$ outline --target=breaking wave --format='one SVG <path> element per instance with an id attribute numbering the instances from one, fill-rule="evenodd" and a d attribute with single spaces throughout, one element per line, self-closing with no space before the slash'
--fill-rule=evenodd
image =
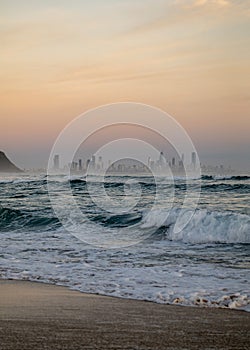
<path id="1" fill-rule="evenodd" d="M 175 241 L 181 241 L 187 243 L 197 244 L 206 243 L 243 243 L 250 244 L 250 215 L 239 214 L 230 212 L 210 212 L 206 209 L 196 210 L 188 223 L 180 232 L 175 232 L 175 225 L 179 217 L 180 223 L 190 214 L 190 210 L 187 210 L 175 208 L 168 212 L 160 209 L 158 210 L 152 211 L 145 215 L 142 220 L 142 228 L 148 228 L 152 227 L 161 228 L 165 227 L 164 235 L 164 239 L 167 239 Z M 164 222 L 164 224 L 159 226 L 158 222 Z M 164 221 L 164 216 L 167 219 Z"/>
<path id="2" fill-rule="evenodd" d="M 159 238 L 174 241 L 181 241 L 185 243 L 199 244 L 204 243 L 237 243 L 250 244 L 250 215 L 228 212 L 209 211 L 205 209 L 196 210 L 192 215 L 191 211 L 187 209 L 174 208 L 170 210 L 162 209 L 153 210 L 149 212 L 136 212 L 117 215 L 96 214 L 91 220 L 98 224 L 115 229 L 124 227 L 130 227 L 130 229 L 152 231 L 152 238 L 159 239 Z M 43 216 L 27 211 L 25 212 L 15 209 L 0 207 L 0 230 L 18 229 L 49 230 L 61 227 L 59 220 L 52 215 Z M 191 218 L 180 232 L 176 232 L 176 224 L 178 219 L 180 224 L 186 222 L 187 217 Z"/>

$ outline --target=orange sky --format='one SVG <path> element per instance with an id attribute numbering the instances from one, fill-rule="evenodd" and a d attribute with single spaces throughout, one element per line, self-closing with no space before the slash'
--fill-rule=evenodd
<path id="1" fill-rule="evenodd" d="M 108 103 L 122 101 L 142 102 L 160 107 L 177 119 L 188 131 L 201 155 L 220 161 L 227 158 L 234 163 L 250 164 L 249 154 L 250 146 L 250 63 L 250 0 L 133 0 L 53 1 L 4 0 L 0 2 L 1 82 L 0 92 L 1 138 L 0 149 L 4 150 L 21 166 L 38 166 L 38 162 L 45 163 L 50 148 L 61 129 L 72 119 L 89 108 Z"/>

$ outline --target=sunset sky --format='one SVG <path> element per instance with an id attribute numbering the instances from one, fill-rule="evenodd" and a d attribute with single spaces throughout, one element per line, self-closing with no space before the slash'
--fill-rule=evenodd
<path id="1" fill-rule="evenodd" d="M 242 0 L 74 0 L 70 1 L 0 0 L 1 83 L 0 92 L 1 138 L 0 147 L 21 167 L 45 166 L 50 149 L 59 133 L 67 123 L 86 110 L 104 104 L 122 101 L 141 102 L 162 108 L 178 120 L 191 136 L 203 162 L 218 164 L 222 163 L 246 169 L 250 167 L 250 0 Z"/>

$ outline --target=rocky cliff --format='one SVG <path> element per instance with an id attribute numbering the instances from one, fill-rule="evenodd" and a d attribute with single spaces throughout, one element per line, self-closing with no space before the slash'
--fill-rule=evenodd
<path id="1" fill-rule="evenodd" d="M 7 157 L 4 152 L 0 151 L 0 172 L 22 172 L 22 170 L 15 166 Z"/>

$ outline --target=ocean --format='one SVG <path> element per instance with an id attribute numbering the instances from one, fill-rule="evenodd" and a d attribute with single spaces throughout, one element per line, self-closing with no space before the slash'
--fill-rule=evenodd
<path id="1" fill-rule="evenodd" d="M 245 175 L 221 176 L 204 175 L 199 179 L 189 180 L 189 187 L 192 197 L 198 199 L 198 206 L 183 229 L 177 232 L 174 228 L 178 218 L 183 218 L 190 214 L 190 207 L 183 204 L 187 186 L 184 178 L 176 177 L 172 183 L 165 178 L 159 178 L 156 184 L 151 176 L 107 176 L 101 184 L 107 195 L 117 204 L 118 212 L 106 210 L 101 204 L 103 199 L 98 176 L 90 176 L 87 182 L 84 176 L 76 176 L 55 175 L 47 179 L 47 175 L 25 174 L 18 175 L 1 175 L 0 180 L 0 278 L 36 281 L 66 286 L 84 292 L 163 303 L 186 305 L 201 307 L 220 307 L 250 311 L 250 177 Z M 70 185 L 73 197 L 84 216 L 73 223 L 65 213 L 65 221 L 74 226 L 74 236 L 69 232 L 57 217 L 53 209 L 48 192 L 48 180 L 55 196 L 60 196 L 62 207 L 67 195 L 65 188 Z M 116 243 L 118 233 L 124 235 L 124 243 L 108 247 L 97 242 L 108 234 L 108 241 Z M 133 204 L 128 210 L 122 210 L 122 204 L 126 209 L 126 195 Z M 153 205 L 157 191 L 160 195 L 157 205 Z M 78 234 L 86 240 L 77 239 Z"/>

